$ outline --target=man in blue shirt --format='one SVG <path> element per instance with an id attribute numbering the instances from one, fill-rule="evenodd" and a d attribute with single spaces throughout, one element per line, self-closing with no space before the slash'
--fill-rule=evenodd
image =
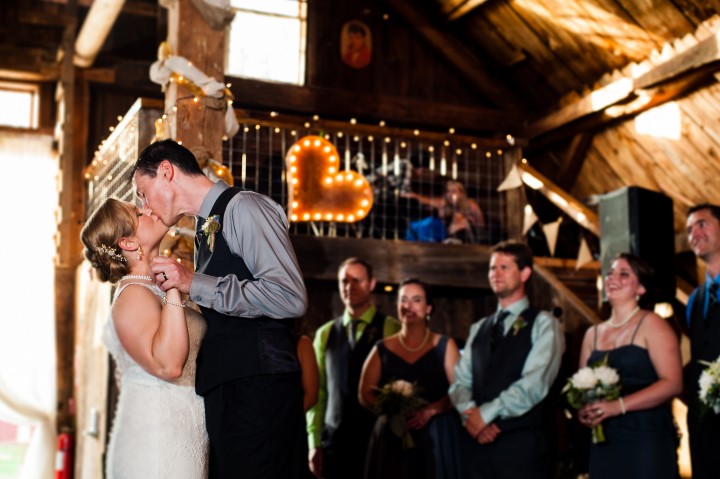
<path id="1" fill-rule="evenodd" d="M 455 381 L 450 388 L 450 399 L 463 417 L 465 429 L 472 439 L 468 457 L 473 478 L 515 479 L 520 478 L 550 478 L 549 448 L 546 435 L 548 415 L 545 399 L 558 373 L 564 348 L 564 339 L 559 322 L 549 313 L 530 307 L 525 291 L 525 285 L 532 275 L 533 261 L 532 253 L 526 245 L 516 242 L 506 242 L 496 245 L 491 256 L 489 274 L 490 285 L 498 300 L 498 311 L 472 325 L 465 349 L 455 369 Z"/>
<path id="2" fill-rule="evenodd" d="M 720 478 L 720 417 L 710 410 L 703 414 L 703 408 L 698 396 L 699 387 L 698 380 L 705 366 L 698 361 L 713 361 L 720 356 L 720 310 L 718 299 L 718 288 L 720 284 L 720 206 L 704 203 L 690 208 L 686 224 L 689 244 L 695 255 L 703 261 L 706 267 L 705 282 L 696 289 L 689 298 L 686 310 L 686 315 L 691 345 L 691 359 L 685 370 L 685 387 L 688 410 L 687 422 L 688 426 L 693 478 L 698 479 Z"/>

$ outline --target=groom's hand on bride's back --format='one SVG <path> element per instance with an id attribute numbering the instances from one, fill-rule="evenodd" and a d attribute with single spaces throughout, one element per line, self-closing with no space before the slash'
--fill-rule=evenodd
<path id="1" fill-rule="evenodd" d="M 161 256 L 152 259 L 151 270 L 154 276 L 156 282 L 164 292 L 172 288 L 177 288 L 181 293 L 188 294 L 194 275 L 195 274 L 175 259 Z"/>

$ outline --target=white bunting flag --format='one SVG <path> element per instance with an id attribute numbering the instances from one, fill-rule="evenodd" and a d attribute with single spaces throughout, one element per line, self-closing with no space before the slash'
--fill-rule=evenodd
<path id="1" fill-rule="evenodd" d="M 583 238 L 580 245 L 578 256 L 576 260 L 576 270 L 580 268 L 584 265 L 593 261 L 593 257 L 585 239 Z"/>
<path id="2" fill-rule="evenodd" d="M 514 164 L 502 182 L 497 188 L 498 192 L 512 189 L 519 188 L 523 183 L 518 170 Z"/>
<path id="3" fill-rule="evenodd" d="M 554 256 L 558 235 L 559 229 L 562 219 L 561 218 L 554 222 L 544 225 L 543 229 L 551 256 Z"/>
<path id="4" fill-rule="evenodd" d="M 522 235 L 525 236 L 535 223 L 539 220 L 537 216 L 531 206 L 531 205 L 527 204 L 524 209 L 524 215 L 523 228 Z"/>

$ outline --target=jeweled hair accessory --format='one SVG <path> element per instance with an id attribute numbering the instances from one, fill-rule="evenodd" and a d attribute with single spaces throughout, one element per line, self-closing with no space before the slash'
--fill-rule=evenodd
<path id="1" fill-rule="evenodd" d="M 120 254 L 113 248 L 107 246 L 101 243 L 100 245 L 96 247 L 99 252 L 104 254 L 115 260 L 122 262 L 126 262 L 127 258 Z"/>

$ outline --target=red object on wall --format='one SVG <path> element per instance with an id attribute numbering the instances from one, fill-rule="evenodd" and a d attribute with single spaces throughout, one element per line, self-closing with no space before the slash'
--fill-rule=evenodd
<path id="1" fill-rule="evenodd" d="M 73 436 L 68 432 L 63 432 L 58 435 L 58 439 L 56 457 L 56 470 L 55 479 L 72 479 L 73 475 Z"/>

